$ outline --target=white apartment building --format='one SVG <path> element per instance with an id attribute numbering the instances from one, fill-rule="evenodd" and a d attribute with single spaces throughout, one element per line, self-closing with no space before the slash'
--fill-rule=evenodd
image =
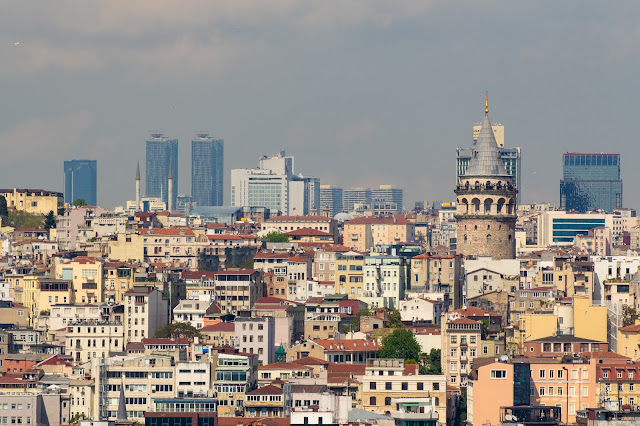
<path id="1" fill-rule="evenodd" d="M 418 297 L 405 300 L 400 300 L 398 309 L 401 315 L 402 321 L 411 321 L 439 325 L 442 313 L 443 301 L 436 301 Z"/>
<path id="2" fill-rule="evenodd" d="M 404 299 L 407 285 L 407 265 L 404 258 L 396 256 L 365 256 L 365 263 L 363 268 L 364 278 L 364 297 L 358 298 L 362 301 L 375 308 L 382 307 L 389 309 L 398 309 L 400 301 Z"/>
<path id="3" fill-rule="evenodd" d="M 202 328 L 204 325 L 204 318 L 206 314 L 217 312 L 218 310 L 216 304 L 211 302 L 202 302 L 198 300 L 181 300 L 173 310 L 173 322 L 185 322 L 190 324 L 194 327 L 198 329 Z"/>
<path id="4" fill-rule="evenodd" d="M 90 361 L 93 359 L 101 359 L 108 358 L 117 353 L 122 353 L 124 350 L 124 328 L 121 323 L 96 321 L 80 321 L 76 323 L 71 323 L 67 325 L 66 339 L 66 348 L 65 352 L 71 356 L 74 362 L 78 364 Z"/>
<path id="5" fill-rule="evenodd" d="M 126 292 L 124 298 L 125 310 L 124 317 L 127 333 L 125 337 L 127 342 L 139 342 L 144 338 L 154 337 L 156 331 L 168 323 L 168 301 L 164 299 L 162 293 L 154 287 L 150 287 L 134 286 L 134 288 Z"/>
<path id="6" fill-rule="evenodd" d="M 49 331 L 59 330 L 66 327 L 69 323 L 80 321 L 97 321 L 101 319 L 101 309 L 99 306 L 91 305 L 72 305 L 64 304 L 62 305 L 53 305 L 50 310 L 48 327 Z"/>
<path id="7" fill-rule="evenodd" d="M 126 399 L 127 419 L 136 421 L 144 422 L 144 412 L 152 410 L 152 400 L 156 398 L 175 398 L 175 368 L 171 355 L 146 355 L 138 357 L 113 357 L 105 359 L 92 359 L 91 374 L 95 381 L 95 394 L 93 412 L 96 418 L 115 420 L 117 415 L 121 387 L 124 383 L 124 390 Z"/>
<path id="8" fill-rule="evenodd" d="M 192 397 L 211 396 L 209 390 L 211 387 L 211 366 L 209 362 L 181 362 L 176 364 L 176 393 L 178 398 L 187 397 Z"/>
<path id="9" fill-rule="evenodd" d="M 267 365 L 274 362 L 276 349 L 275 342 L 275 322 L 273 317 L 247 318 L 236 317 L 235 321 L 235 339 L 238 344 L 239 351 L 245 353 L 257 354 L 259 362 L 263 365 Z"/>
<path id="10" fill-rule="evenodd" d="M 262 296 L 263 287 L 261 273 L 253 269 L 246 270 L 237 270 L 221 271 L 216 274 L 215 279 L 215 288 L 216 300 L 220 306 L 221 312 L 229 312 L 235 315 L 238 311 L 245 310 L 250 310 L 254 305 L 258 298 Z"/>

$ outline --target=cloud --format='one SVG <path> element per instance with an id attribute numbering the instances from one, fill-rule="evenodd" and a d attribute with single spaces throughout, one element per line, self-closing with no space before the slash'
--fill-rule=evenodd
<path id="1" fill-rule="evenodd" d="M 62 160 L 62 157 L 70 152 L 82 152 L 80 145 L 84 142 L 87 130 L 91 127 L 94 121 L 94 115 L 88 112 L 76 112 L 57 118 L 46 119 L 34 118 L 20 122 L 12 128 L 0 134 L 0 143 L 6 155 L 0 156 L 0 165 L 18 167 L 24 174 L 36 172 L 38 167 L 56 160 Z"/>

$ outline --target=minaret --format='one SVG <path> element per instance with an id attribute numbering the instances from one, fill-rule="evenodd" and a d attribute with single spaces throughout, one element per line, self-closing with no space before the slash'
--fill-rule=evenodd
<path id="1" fill-rule="evenodd" d="M 168 208 L 167 208 L 170 213 L 173 209 L 173 201 L 172 197 L 173 187 L 173 178 L 172 165 L 172 161 L 170 157 L 169 167 L 168 178 L 167 204 Z"/>
<path id="2" fill-rule="evenodd" d="M 517 190 L 512 183 L 512 177 L 507 173 L 498 148 L 489 118 L 488 93 L 485 100 L 485 113 L 478 139 L 472 149 L 472 157 L 465 173 L 459 179 L 455 192 L 457 196 L 456 218 L 457 238 L 457 252 L 467 257 L 490 256 L 494 259 L 515 259 L 516 194 Z"/>
<path id="3" fill-rule="evenodd" d="M 135 187 L 136 195 L 136 211 L 140 211 L 141 210 L 140 199 L 140 175 L 139 160 L 137 164 L 136 177 Z"/>

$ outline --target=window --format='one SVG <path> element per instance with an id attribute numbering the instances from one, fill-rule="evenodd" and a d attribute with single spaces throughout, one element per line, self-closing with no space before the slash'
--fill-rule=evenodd
<path id="1" fill-rule="evenodd" d="M 457 337 L 456 335 L 452 335 L 451 338 L 451 343 L 453 344 L 457 344 Z"/>
<path id="2" fill-rule="evenodd" d="M 402 382 L 401 387 L 402 390 L 408 390 L 408 382 Z"/>
<path id="3" fill-rule="evenodd" d="M 391 404 L 391 398 L 389 397 L 385 397 L 385 406 L 390 406 Z"/>
<path id="4" fill-rule="evenodd" d="M 376 390 L 376 382 L 370 382 L 370 390 Z"/>
<path id="5" fill-rule="evenodd" d="M 392 383 L 390 382 L 386 382 L 385 385 L 385 390 L 391 390 L 392 388 Z"/>
<path id="6" fill-rule="evenodd" d="M 554 387 L 550 386 L 548 389 L 548 394 L 549 396 L 553 396 L 554 394 Z"/>
<path id="7" fill-rule="evenodd" d="M 609 375 L 609 372 L 607 370 L 603 370 L 603 378 L 608 379 Z"/>
<path id="8" fill-rule="evenodd" d="M 375 407 L 376 403 L 376 397 L 370 397 L 369 405 L 374 405 Z"/>
<path id="9" fill-rule="evenodd" d="M 558 370 L 557 371 L 557 375 L 558 379 L 563 379 L 563 376 L 564 370 L 560 369 Z"/>
<path id="10" fill-rule="evenodd" d="M 418 382 L 417 385 L 417 390 L 423 390 L 423 384 L 422 382 Z"/>
<path id="11" fill-rule="evenodd" d="M 555 370 L 550 369 L 549 372 L 549 379 L 553 379 L 554 377 Z"/>
<path id="12" fill-rule="evenodd" d="M 623 377 L 623 372 L 622 370 L 618 370 L 617 373 L 617 378 L 619 378 L 619 379 Z"/>
<path id="13" fill-rule="evenodd" d="M 563 387 L 557 387 L 557 394 L 558 396 L 562 396 L 563 394 Z"/>
<path id="14" fill-rule="evenodd" d="M 470 336 L 470 344 L 475 344 L 476 342 L 476 336 Z"/>
<path id="15" fill-rule="evenodd" d="M 457 364 L 456 362 L 452 362 L 450 365 L 450 370 L 453 371 L 457 371 Z"/>
<path id="16" fill-rule="evenodd" d="M 540 396 L 544 396 L 545 394 L 545 387 L 541 386 L 539 389 L 539 394 Z"/>
<path id="17" fill-rule="evenodd" d="M 507 371 L 505 370 L 491 370 L 491 378 L 494 379 L 505 379 L 507 376 Z"/>
<path id="18" fill-rule="evenodd" d="M 588 387 L 583 385 L 582 390 L 581 396 L 584 397 L 588 397 Z"/>

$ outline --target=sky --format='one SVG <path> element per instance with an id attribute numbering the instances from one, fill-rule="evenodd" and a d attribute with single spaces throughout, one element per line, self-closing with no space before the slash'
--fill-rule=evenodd
<path id="1" fill-rule="evenodd" d="M 0 8 L 0 187 L 63 190 L 63 160 L 98 159 L 98 204 L 111 208 L 135 197 L 134 175 L 138 160 L 144 177 L 145 141 L 152 129 L 179 140 L 179 193 L 190 194 L 191 138 L 200 130 L 225 140 L 225 201 L 229 203 L 230 169 L 256 167 L 259 156 L 276 154 L 281 148 L 294 157 L 296 172 L 321 178 L 321 182 L 343 187 L 391 184 L 405 189 L 405 207 L 412 207 L 415 200 L 454 200 L 456 146 L 471 146 L 472 125 L 483 120 L 485 90 L 489 92 L 490 120 L 505 125 L 505 145 L 522 147 L 522 202 L 558 202 L 563 152 L 620 152 L 625 207 L 638 207 L 640 170 L 633 165 L 640 152 L 637 135 L 640 52 L 640 1 L 491 1 L 367 0 L 119 1 L 55 1 L 5 2 Z"/>

